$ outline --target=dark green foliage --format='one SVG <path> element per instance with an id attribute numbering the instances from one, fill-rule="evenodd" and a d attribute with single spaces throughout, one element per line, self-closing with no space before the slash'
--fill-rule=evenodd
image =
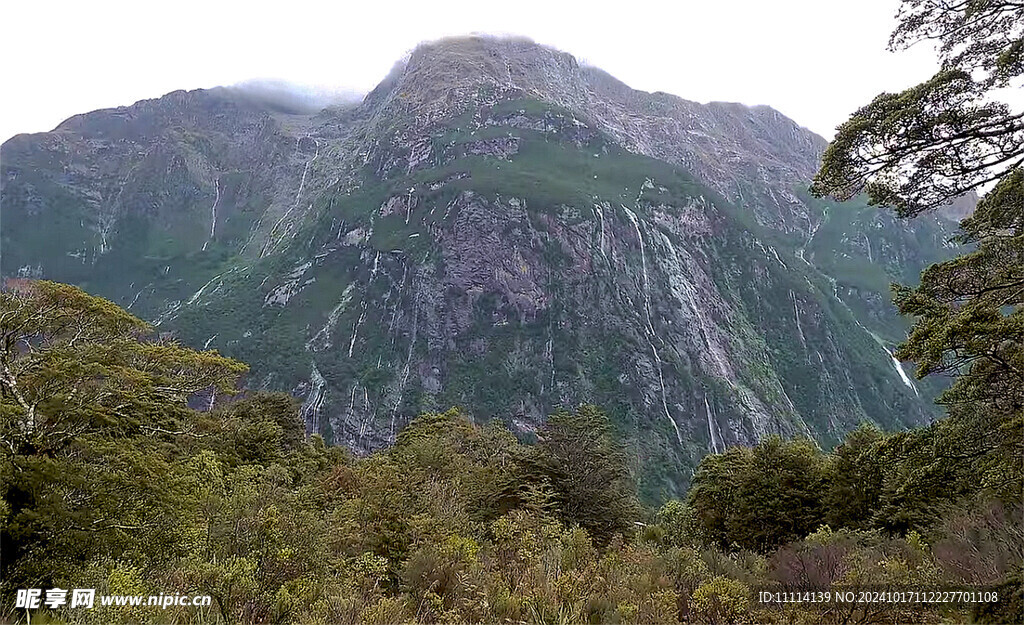
<path id="1" fill-rule="evenodd" d="M 532 446 L 524 445 L 497 421 L 481 428 L 459 410 L 423 414 L 401 432 L 394 448 L 357 460 L 315 437 L 305 440 L 294 400 L 281 394 L 253 393 L 198 412 L 186 400 L 213 384 L 227 394 L 243 366 L 218 356 L 148 341 L 147 327 L 107 302 L 53 283 L 19 283 L 3 293 L 4 336 L 34 348 L 6 351 L 3 404 L 4 446 L 0 533 L 4 553 L 2 593 L 20 587 L 95 587 L 100 594 L 206 593 L 214 598 L 211 610 L 136 608 L 33 612 L 33 623 L 50 617 L 84 623 L 138 622 L 253 623 L 535 622 L 710 623 L 725 620 L 778 621 L 777 609 L 751 601 L 751 587 L 788 588 L 795 584 L 993 584 L 1019 576 L 1021 509 L 986 500 L 988 490 L 969 487 L 988 466 L 945 455 L 977 420 L 942 422 L 922 431 L 889 435 L 862 427 L 832 454 L 823 454 L 808 441 L 767 440 L 753 449 L 732 449 L 702 462 L 688 504 L 672 500 L 654 515 L 639 508 L 628 465 L 607 417 L 593 405 L 552 415 Z M 860 607 L 828 612 L 826 623 L 883 618 L 900 622 L 965 617 L 968 607 Z M 46 451 L 32 433 L 58 422 L 80 429 Z M 1018 609 L 1011 586 L 1004 586 L 1007 603 L 975 609 L 976 619 L 993 621 Z M 35 403 L 40 388 L 74 389 Z M 108 398 L 131 401 L 138 415 L 128 415 Z M 842 527 L 815 529 L 823 517 Z M 934 548 L 910 530 L 923 527 Z M 38 428 L 21 428 L 30 413 Z M 634 533 L 636 520 L 655 521 Z M 3 619 L 21 618 L 4 607 Z"/>
<path id="2" fill-rule="evenodd" d="M 677 543 L 701 539 L 726 548 L 731 545 L 767 553 L 787 542 L 800 539 L 822 525 L 854 531 L 880 531 L 890 536 L 916 532 L 931 536 L 943 536 L 942 523 L 968 502 L 996 502 L 1015 510 L 1019 505 L 1022 486 L 1020 457 L 1004 455 L 999 443 L 1000 433 L 985 422 L 982 414 L 966 415 L 955 414 L 932 425 L 912 431 L 886 434 L 867 424 L 852 432 L 832 453 L 822 453 L 806 441 L 786 442 L 772 438 L 751 449 L 733 448 L 724 453 L 706 457 L 699 466 L 686 505 L 666 506 L 659 515 L 659 524 L 670 532 L 664 540 Z M 1002 446 L 1019 445 L 1017 437 Z"/>
<path id="3" fill-rule="evenodd" d="M 594 406 L 585 405 L 572 412 L 560 411 L 551 416 L 538 433 L 538 442 L 529 456 L 524 459 L 524 478 L 551 489 L 553 505 L 560 519 L 567 526 L 580 525 L 600 544 L 605 544 L 615 536 L 631 533 L 639 512 L 635 494 L 636 489 L 629 471 L 625 454 L 617 443 L 607 416 Z"/>
<path id="4" fill-rule="evenodd" d="M 865 424 L 847 435 L 846 440 L 833 451 L 826 460 L 824 470 L 828 486 L 822 501 L 825 511 L 824 521 L 832 527 L 844 527 L 857 530 L 866 529 L 871 525 L 872 515 L 878 506 L 881 495 L 885 466 L 878 452 L 878 446 L 884 435 L 874 426 Z"/>
<path id="5" fill-rule="evenodd" d="M 892 49 L 904 49 L 920 41 L 937 41 L 942 67 L 932 79 L 897 94 L 882 93 L 841 126 L 827 150 L 812 189 L 816 194 L 848 199 L 866 189 L 872 203 L 893 206 L 901 216 L 910 216 L 951 203 L 966 192 L 1001 178 L 1024 163 L 1024 115 L 988 98 L 992 89 L 1012 87 L 1024 71 L 1024 7 L 1017 3 L 992 0 L 947 4 L 916 0 L 904 0 L 891 42 Z"/>
<path id="6" fill-rule="evenodd" d="M 281 393 L 258 392 L 218 408 L 214 418 L 210 419 L 208 427 L 217 429 L 210 433 L 215 439 L 209 443 L 224 459 L 231 459 L 232 464 L 269 464 L 280 459 L 288 452 L 298 449 L 304 442 L 305 435 L 304 426 L 298 414 L 298 405 L 292 396 Z"/>
<path id="7" fill-rule="evenodd" d="M 898 312 L 914 319 L 914 325 L 895 355 L 918 363 L 918 376 L 951 376 L 955 383 L 939 397 L 949 416 L 925 429 L 884 436 L 861 430 L 833 455 L 831 465 L 833 492 L 826 497 L 831 521 L 851 528 L 876 527 L 892 534 L 915 530 L 948 537 L 957 533 L 944 524 L 962 507 L 997 505 L 1019 510 L 1024 485 L 1024 215 L 1024 115 L 989 99 L 993 89 L 1015 87 L 1024 71 L 1024 7 L 1018 3 L 987 0 L 951 4 L 904 0 L 889 47 L 902 50 L 920 41 L 937 41 L 942 67 L 932 79 L 899 94 L 882 94 L 843 125 L 827 151 L 811 191 L 844 199 L 866 190 L 872 203 L 893 206 L 903 218 L 947 205 L 964 193 L 995 181 L 972 215 L 961 221 L 958 242 L 971 247 L 968 253 L 925 269 L 918 287 L 893 286 Z M 988 569 L 1019 583 L 1022 555 L 1018 552 Z M 982 620 L 1019 611 L 1019 596 L 995 610 L 980 609 L 974 616 Z M 973 552 L 977 562 L 1000 540 L 952 550 Z M 1005 542 L 1020 543 L 1019 535 Z"/>
<path id="8" fill-rule="evenodd" d="M 935 440 L 920 452 L 915 481 L 933 474 L 935 488 L 945 491 L 965 479 L 971 488 L 982 488 L 1005 501 L 1019 501 L 1024 486 L 1024 295 L 1024 170 L 1018 168 L 1004 177 L 979 204 L 973 215 L 962 222 L 960 240 L 977 247 L 973 252 L 926 269 L 917 288 L 895 287 L 896 302 L 900 312 L 916 319 L 907 341 L 899 349 L 898 356 L 919 363 L 918 375 L 942 375 L 954 377 L 954 384 L 938 400 L 948 408 L 949 418 L 933 427 Z M 944 483 L 953 469 L 962 480 Z"/>
<path id="9" fill-rule="evenodd" d="M 922 431 L 896 435 L 878 444 L 877 460 L 848 457 L 843 462 L 881 463 L 886 473 L 872 524 L 895 531 L 929 526 L 945 510 L 970 493 L 981 492 L 1007 502 L 1019 501 L 1024 483 L 1024 215 L 1024 122 L 1004 106 L 983 100 L 991 88 L 1009 86 L 1021 73 L 1021 42 L 1024 11 L 1019 4 L 989 1 L 945 5 L 905 0 L 891 45 L 902 48 L 924 38 L 939 41 L 944 68 L 932 80 L 898 95 L 883 94 L 844 125 L 827 152 L 812 191 L 846 199 L 865 187 L 873 203 L 892 204 L 903 217 L 940 206 L 987 182 L 998 181 L 961 225 L 957 240 L 973 251 L 926 268 L 917 287 L 893 286 L 898 312 L 915 320 L 909 335 L 895 356 L 918 363 L 918 376 L 952 377 L 955 383 L 938 399 L 947 409 L 949 418 Z M 873 491 L 878 473 L 864 466 Z M 850 493 L 862 508 L 867 491 Z"/>
<path id="10" fill-rule="evenodd" d="M 805 440 L 786 442 L 776 437 L 771 437 L 752 449 L 735 447 L 722 454 L 708 456 L 701 463 L 695 475 L 687 503 L 693 510 L 700 528 L 711 542 L 725 548 L 736 545 L 742 548 L 762 552 L 770 552 L 781 545 L 806 535 L 820 524 L 822 516 L 822 488 L 824 480 L 821 454 L 811 441 Z"/>
<path id="11" fill-rule="evenodd" d="M 224 618 L 270 608 L 238 605 L 223 579 L 257 566 L 263 571 L 261 579 L 273 581 L 275 566 L 262 533 L 286 531 L 309 538 L 310 523 L 303 521 L 281 529 L 272 517 L 283 506 L 294 507 L 293 515 L 301 514 L 297 499 L 287 504 L 280 494 L 325 467 L 320 458 L 339 455 L 305 444 L 295 402 L 290 397 L 259 393 L 203 414 L 189 408 L 189 402 L 207 403 L 206 396 L 232 394 L 244 366 L 210 352 L 197 352 L 151 338 L 148 326 L 110 303 L 68 286 L 44 282 L 12 282 L 0 295 L 0 332 L 6 348 L 2 355 L 3 516 L 2 540 L 4 593 L 15 587 L 67 587 L 74 582 L 108 583 L 95 575 L 134 576 L 140 571 L 178 571 L 190 584 L 214 594 Z"/>
<path id="12" fill-rule="evenodd" d="M 0 538 L 5 556 L 2 565 L 5 580 L 31 584 L 58 579 L 95 557 L 120 553 L 128 557 L 169 557 L 175 552 L 168 540 L 181 520 L 179 504 L 184 496 L 182 476 L 172 470 L 176 458 L 171 440 L 201 436 L 186 402 L 199 391 L 231 393 L 245 366 L 210 352 L 198 353 L 172 343 L 147 340 L 148 326 L 107 301 L 87 295 L 74 287 L 48 282 L 12 282 L 0 294 L 0 430 L 3 482 L 2 498 L 9 512 Z"/>
<path id="13" fill-rule="evenodd" d="M 915 317 L 917 321 L 908 339 L 899 352 L 900 357 L 918 361 L 919 375 L 942 374 L 956 376 L 958 380 L 940 401 L 951 406 L 964 406 L 979 402 L 1008 416 L 1024 409 L 1024 254 L 1024 169 L 1018 169 L 1005 177 L 979 204 L 974 214 L 962 223 L 960 240 L 978 247 L 972 253 L 932 266 L 925 271 L 917 288 L 896 287 L 896 302 L 902 314 Z"/>
<path id="14" fill-rule="evenodd" d="M 838 129 L 836 139 L 830 144 L 812 189 L 817 194 L 848 200 L 863 190 L 867 192 L 871 203 L 895 207 L 900 216 L 911 216 L 950 204 L 967 192 L 999 178 L 1002 172 L 1020 165 L 1024 157 L 1024 131 L 1021 115 L 1012 115 L 1006 105 L 983 101 L 984 92 L 966 71 L 958 69 L 944 69 L 930 80 L 898 94 L 881 94 Z M 977 153 L 965 162 L 963 155 Z"/>
<path id="15" fill-rule="evenodd" d="M 832 523 L 852 528 L 877 527 L 891 534 L 916 529 L 941 538 L 937 551 L 941 562 L 978 584 L 977 570 L 995 571 L 986 582 L 1001 581 L 999 605 L 975 607 L 973 618 L 979 622 L 1012 622 L 1020 620 L 1020 578 L 1023 554 L 1008 545 L 1019 545 L 1021 537 L 999 538 L 1006 519 L 994 524 L 975 518 L 963 524 L 973 529 L 958 533 L 955 521 L 959 507 L 1006 505 L 1019 512 L 1024 488 L 1024 248 L 1024 127 L 1022 115 L 986 98 L 993 88 L 1012 86 L 1023 72 L 1024 10 L 1020 4 L 990 0 L 949 4 L 904 0 L 890 46 L 903 49 L 921 40 L 937 40 L 943 67 L 933 79 L 900 94 L 882 94 L 843 125 L 827 151 L 812 191 L 845 199 L 865 188 L 872 203 L 893 205 L 900 216 L 911 216 L 949 203 L 965 192 L 996 181 L 970 217 L 963 220 L 957 241 L 973 248 L 969 253 L 928 267 L 916 288 L 893 286 L 899 312 L 915 319 L 909 337 L 896 353 L 899 358 L 918 362 L 918 376 L 945 375 L 955 382 L 938 400 L 948 408 L 947 418 L 925 429 L 886 436 L 860 430 L 832 456 L 828 517 Z"/>

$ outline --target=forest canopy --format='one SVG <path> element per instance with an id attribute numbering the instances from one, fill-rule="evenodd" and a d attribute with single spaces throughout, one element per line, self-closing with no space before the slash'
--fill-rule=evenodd
<path id="1" fill-rule="evenodd" d="M 890 434 L 865 426 L 828 454 L 808 440 L 776 439 L 706 457 L 698 469 L 689 496 L 654 509 L 642 505 L 613 425 L 598 407 L 584 406 L 551 415 L 532 445 L 520 441 L 499 421 L 475 420 L 458 409 L 421 415 L 402 431 L 394 447 L 360 459 L 306 435 L 295 401 L 287 395 L 238 391 L 244 365 L 210 352 L 198 352 L 153 335 L 149 327 L 113 304 L 66 285 L 17 281 L 0 292 L 0 336 L 4 338 L 0 526 L 3 596 L 18 588 L 95 587 L 100 594 L 209 594 L 212 607 L 57 609 L 50 616 L 72 622 L 318 623 L 553 622 L 711 623 L 792 618 L 801 608 L 757 603 L 755 589 L 968 585 L 1003 589 L 1002 610 L 1020 610 L 1019 580 L 1022 551 L 1019 460 L 991 450 L 973 458 L 949 453 L 975 425 L 951 418 L 923 430 Z M 987 618 L 984 605 L 888 606 L 887 619 Z M 875 605 L 831 606 L 816 623 L 881 617 Z"/>

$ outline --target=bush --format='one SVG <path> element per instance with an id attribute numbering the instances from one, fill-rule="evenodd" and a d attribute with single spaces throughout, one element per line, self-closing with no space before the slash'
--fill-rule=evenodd
<path id="1" fill-rule="evenodd" d="M 1024 564 L 1024 507 L 1019 505 L 1008 510 L 998 500 L 964 509 L 952 515 L 944 521 L 933 549 L 939 566 L 954 579 L 962 583 L 980 585 L 990 585 L 1002 582 Z"/>
<path id="2" fill-rule="evenodd" d="M 413 621 L 407 610 L 404 602 L 398 598 L 387 597 L 382 599 L 377 603 L 366 608 L 361 613 L 358 622 L 365 625 L 393 625 L 401 623 L 408 623 Z"/>
<path id="3" fill-rule="evenodd" d="M 656 516 L 656 527 L 662 530 L 663 537 L 662 541 L 669 545 L 680 546 L 692 546 L 700 543 L 699 528 L 694 510 L 681 500 L 670 500 L 659 509 Z"/>
<path id="4" fill-rule="evenodd" d="M 417 602 L 417 614 L 424 620 L 430 622 L 438 620 L 444 615 L 448 615 L 460 621 L 476 621 L 485 605 L 478 555 L 480 547 L 473 539 L 452 535 L 438 543 L 426 544 L 412 552 L 405 566 L 404 579 L 413 600 Z"/>
<path id="5" fill-rule="evenodd" d="M 692 607 L 694 615 L 699 619 L 712 625 L 736 623 L 747 613 L 750 600 L 750 592 L 746 585 L 738 581 L 722 577 L 717 577 L 699 586 L 692 596 Z"/>
<path id="6" fill-rule="evenodd" d="M 785 441 L 773 435 L 752 449 L 733 448 L 724 453 L 705 457 L 698 467 L 687 501 L 700 532 L 723 549 L 740 548 L 767 553 L 790 541 L 802 538 L 816 527 L 822 515 L 823 456 L 810 440 Z"/>

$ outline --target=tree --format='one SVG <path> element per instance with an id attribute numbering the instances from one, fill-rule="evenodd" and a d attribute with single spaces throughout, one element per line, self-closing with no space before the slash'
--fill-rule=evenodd
<path id="1" fill-rule="evenodd" d="M 1024 276 L 1024 170 L 1018 169 L 1005 176 L 978 205 L 973 215 L 962 222 L 959 242 L 976 246 L 975 251 L 925 269 L 918 288 L 895 287 L 895 301 L 901 313 L 920 319 L 896 356 L 918 361 L 919 375 L 940 374 L 958 376 L 958 384 L 941 399 L 946 404 L 983 402 L 1002 412 L 1013 413 L 1024 407 Z"/>
<path id="2" fill-rule="evenodd" d="M 4 406 L 4 420 L 0 427 L 0 441 L 13 455 L 56 455 L 87 434 L 102 430 L 126 435 L 140 433 L 150 435 L 171 433 L 188 409 L 187 400 L 201 391 L 232 393 L 240 375 L 248 369 L 245 365 L 222 357 L 215 352 L 196 352 L 172 342 L 147 340 L 151 327 L 113 304 L 68 285 L 42 281 L 38 282 L 17 282 L 0 292 L 0 397 Z"/>
<path id="3" fill-rule="evenodd" d="M 267 464 L 281 460 L 286 452 L 296 450 L 304 443 L 305 430 L 295 398 L 285 393 L 260 392 L 251 393 L 237 401 L 228 402 L 212 411 L 208 429 L 210 436 L 205 446 L 214 448 L 220 456 L 231 459 L 232 463 Z"/>
<path id="4" fill-rule="evenodd" d="M 694 512 L 700 531 L 713 542 L 724 548 L 730 548 L 735 544 L 742 548 L 766 553 L 789 541 L 802 538 L 823 522 L 822 495 L 824 478 L 822 455 L 810 440 L 785 441 L 773 435 L 752 449 L 734 447 L 724 453 L 706 456 L 698 466 L 688 498 L 688 504 Z"/>
<path id="5" fill-rule="evenodd" d="M 202 390 L 231 394 L 246 366 L 211 352 L 196 352 L 171 342 L 151 340 L 148 325 L 108 301 L 89 295 L 74 287 L 50 282 L 16 281 L 0 292 L 0 495 L 7 513 L 0 537 L 3 582 L 37 585 L 79 570 L 93 558 L 116 557 L 126 561 L 171 557 L 180 525 L 185 484 L 174 470 L 173 444 L 180 439 L 201 437 L 187 401 Z"/>
<path id="6" fill-rule="evenodd" d="M 639 514 L 634 485 L 625 454 L 615 440 L 608 417 L 596 406 L 584 405 L 573 412 L 559 411 L 552 415 L 538 433 L 538 442 L 533 452 L 523 460 L 526 479 L 547 484 L 554 494 L 553 502 L 559 517 L 567 526 L 580 525 L 600 544 L 605 544 L 617 534 L 624 535 L 630 533 Z"/>
<path id="7" fill-rule="evenodd" d="M 832 528 L 844 527 L 859 530 L 869 529 L 872 514 L 877 510 L 881 496 L 885 468 L 878 449 L 884 438 L 883 433 L 873 425 L 864 424 L 848 434 L 845 440 L 829 456 L 825 464 L 826 488 L 823 501 L 826 512 L 825 520 Z"/>
<path id="8" fill-rule="evenodd" d="M 894 285 L 895 301 L 900 313 L 916 318 L 909 337 L 895 355 L 918 363 L 917 375 L 953 376 L 955 383 L 939 399 L 949 410 L 949 420 L 927 445 L 944 465 L 940 474 L 952 469 L 950 462 L 965 464 L 976 483 L 1002 497 L 1019 497 L 1024 481 L 1024 331 L 1024 114 L 991 99 L 997 89 L 1019 89 L 1024 71 L 1024 3 L 1007 0 L 904 0 L 889 47 L 897 51 L 921 42 L 937 42 L 942 69 L 930 80 L 898 94 L 881 94 L 841 126 L 825 154 L 811 191 L 845 200 L 865 190 L 872 203 L 893 206 L 899 216 L 909 217 L 944 206 L 969 191 L 990 188 L 971 216 L 961 222 L 957 241 L 971 249 L 959 257 L 928 267 L 916 288 Z"/>
<path id="9" fill-rule="evenodd" d="M 900 216 L 911 216 L 949 204 L 967 192 L 997 181 L 1024 163 L 1024 113 L 1012 112 L 1009 107 L 990 98 L 994 89 L 1019 87 L 1019 78 L 1024 72 L 1024 4 L 1011 0 L 956 0 L 947 3 L 928 0 L 904 0 L 889 45 L 890 51 L 904 50 L 920 42 L 937 41 L 941 67 L 934 77 L 899 94 L 882 93 L 839 127 L 836 137 L 825 152 L 821 168 L 811 189 L 818 196 L 829 195 L 845 201 L 866 190 L 872 203 L 893 206 Z"/>

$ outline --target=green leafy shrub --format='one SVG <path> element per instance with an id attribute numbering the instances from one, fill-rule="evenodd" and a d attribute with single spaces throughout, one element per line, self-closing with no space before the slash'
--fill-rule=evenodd
<path id="1" fill-rule="evenodd" d="M 750 591 L 743 583 L 723 577 L 717 577 L 700 585 L 693 594 L 692 603 L 693 612 L 698 619 L 711 625 L 738 623 L 742 617 L 747 614 L 750 602 Z"/>

